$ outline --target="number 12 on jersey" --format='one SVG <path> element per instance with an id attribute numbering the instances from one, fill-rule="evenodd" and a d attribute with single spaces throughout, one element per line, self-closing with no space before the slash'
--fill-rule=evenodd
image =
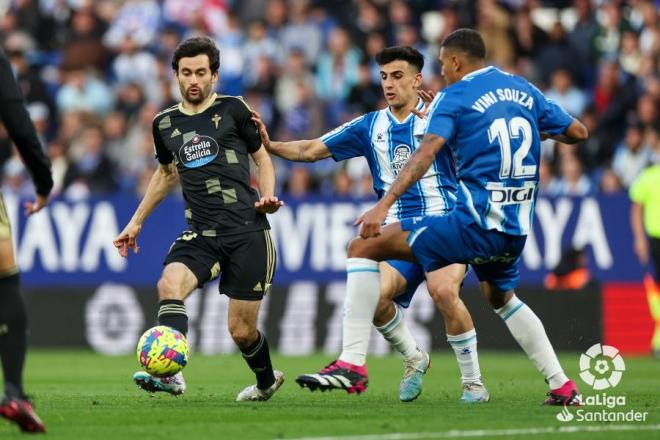
<path id="1" fill-rule="evenodd" d="M 531 125 L 525 118 L 517 116 L 513 118 L 507 123 L 506 118 L 499 118 L 493 121 L 488 129 L 489 141 L 491 144 L 497 139 L 501 152 L 501 158 L 500 179 L 506 179 L 512 178 L 516 179 L 534 177 L 537 169 L 537 165 L 523 165 L 523 161 L 529 154 L 533 138 Z M 521 139 L 518 147 L 512 156 L 512 140 L 517 140 Z"/>

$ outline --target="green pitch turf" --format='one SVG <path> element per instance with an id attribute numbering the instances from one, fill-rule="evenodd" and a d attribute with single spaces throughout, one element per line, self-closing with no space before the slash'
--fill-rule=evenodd
<path id="1" fill-rule="evenodd" d="M 432 354 L 432 366 L 425 377 L 423 394 L 417 401 L 405 404 L 398 401 L 398 385 L 403 365 L 397 356 L 369 359 L 370 383 L 366 394 L 358 396 L 339 391 L 323 393 L 300 389 L 294 381 L 297 375 L 317 370 L 333 359 L 323 355 L 304 357 L 274 357 L 274 365 L 286 373 L 287 381 L 271 401 L 255 403 L 235 403 L 235 396 L 244 387 L 253 382 L 253 376 L 240 356 L 193 356 L 185 372 L 189 387 L 184 397 L 176 398 L 164 394 L 153 397 L 132 385 L 131 377 L 137 366 L 135 357 L 104 357 L 88 352 L 54 351 L 30 351 L 28 359 L 26 382 L 30 393 L 35 396 L 37 410 L 46 423 L 49 439 L 157 439 L 161 440 L 202 439 L 293 439 L 317 437 L 362 440 L 407 440 L 427 438 L 524 438 L 637 439 L 660 438 L 660 361 L 649 358 L 625 358 L 627 369 L 619 386 L 608 391 L 608 395 L 624 395 L 628 401 L 623 409 L 649 412 L 646 422 L 559 422 L 555 417 L 561 408 L 540 406 L 547 387 L 523 354 L 490 352 L 480 353 L 483 377 L 491 393 L 491 403 L 475 406 L 462 406 L 457 403 L 460 392 L 458 368 L 452 354 Z M 560 357 L 564 366 L 586 394 L 589 388 L 577 378 L 579 353 L 565 353 Z M 0 419 L 0 439 L 22 438 L 15 427 Z M 632 430 L 611 432 L 602 430 L 622 423 Z M 578 432 L 549 433 L 543 429 L 567 429 L 575 428 Z M 588 426 L 596 426 L 597 432 L 587 432 Z"/>

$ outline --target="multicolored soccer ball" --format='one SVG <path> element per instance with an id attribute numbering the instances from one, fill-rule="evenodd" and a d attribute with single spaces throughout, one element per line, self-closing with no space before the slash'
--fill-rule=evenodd
<path id="1" fill-rule="evenodd" d="M 138 343 L 137 350 L 138 361 L 144 370 L 148 373 L 155 376 L 170 376 L 179 372 L 186 366 L 189 356 L 189 350 L 186 338 L 182 333 L 171 327 L 165 326 L 156 326 L 146 331 L 141 337 Z"/>

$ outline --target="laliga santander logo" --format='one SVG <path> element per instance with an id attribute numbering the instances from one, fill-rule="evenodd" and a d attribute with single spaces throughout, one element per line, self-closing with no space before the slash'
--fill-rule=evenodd
<path id="1" fill-rule="evenodd" d="M 579 364 L 580 370 L 580 378 L 595 390 L 604 390 L 618 385 L 626 368 L 625 363 L 618 350 L 614 347 L 607 345 L 595 344 L 586 351 L 580 358 Z"/>
<path id="2" fill-rule="evenodd" d="M 587 395 L 583 402 L 580 398 L 579 406 L 573 414 L 565 405 L 560 413 L 556 414 L 556 418 L 561 422 L 604 422 L 608 423 L 615 422 L 646 422 L 649 411 L 640 411 L 626 407 L 626 397 L 622 395 L 609 395 L 604 392 L 593 395 Z M 600 391 L 615 387 L 620 383 L 623 373 L 626 369 L 624 361 L 618 350 L 614 347 L 600 344 L 595 344 L 582 354 L 579 361 L 581 379 L 595 390 Z"/>

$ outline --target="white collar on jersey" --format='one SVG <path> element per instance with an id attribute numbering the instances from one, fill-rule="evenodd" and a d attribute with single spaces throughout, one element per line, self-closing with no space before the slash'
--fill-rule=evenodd
<path id="1" fill-rule="evenodd" d="M 477 76 L 491 71 L 497 68 L 493 67 L 495 66 L 486 66 L 486 67 L 479 69 L 468 74 L 464 76 L 461 80 L 469 81 L 470 80 Z"/>
<path id="2" fill-rule="evenodd" d="M 393 123 L 398 124 L 403 124 L 408 122 L 410 118 L 415 116 L 413 112 L 409 113 L 403 121 L 399 121 L 393 114 L 391 111 L 389 105 L 385 110 L 387 115 L 392 121 Z M 424 107 L 424 102 L 420 99 L 422 98 L 418 98 L 418 102 L 416 106 L 416 110 L 421 111 Z"/>
<path id="3" fill-rule="evenodd" d="M 208 97 L 206 102 L 201 105 L 196 111 L 189 110 L 183 107 L 183 102 L 178 103 L 178 110 L 182 113 L 186 115 L 190 116 L 202 113 L 212 105 L 218 97 L 217 93 L 214 93 Z"/>

